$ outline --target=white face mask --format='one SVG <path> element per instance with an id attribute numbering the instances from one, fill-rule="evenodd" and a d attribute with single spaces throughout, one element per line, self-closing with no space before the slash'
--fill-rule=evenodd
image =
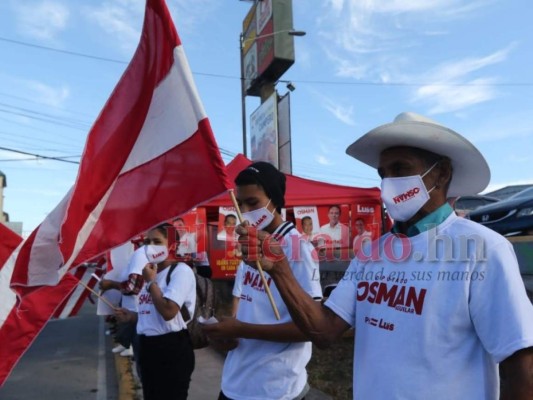
<path id="1" fill-rule="evenodd" d="M 144 246 L 145 252 L 147 258 L 150 263 L 154 263 L 156 264 L 166 260 L 169 254 L 167 246 L 163 245 L 155 245 L 151 244 Z"/>
<path id="2" fill-rule="evenodd" d="M 430 172 L 438 163 L 434 163 L 423 175 L 417 175 L 404 177 L 390 178 L 383 178 L 381 185 L 381 197 L 386 206 L 388 212 L 394 220 L 402 222 L 406 221 L 413 217 L 426 203 L 429 199 L 429 194 L 435 187 L 435 186 L 428 191 L 424 183 L 422 178 Z"/>
<path id="3" fill-rule="evenodd" d="M 259 230 L 263 230 L 265 228 L 273 221 L 274 217 L 274 212 L 269 211 L 267 207 L 270 203 L 270 199 L 266 206 L 261 208 L 243 213 L 243 219 L 248 221 L 252 227 L 254 227 Z"/>

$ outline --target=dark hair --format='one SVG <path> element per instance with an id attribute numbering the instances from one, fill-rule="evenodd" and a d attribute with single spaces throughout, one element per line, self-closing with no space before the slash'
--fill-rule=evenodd
<path id="1" fill-rule="evenodd" d="M 228 221 L 228 218 L 232 218 L 237 219 L 237 217 L 233 214 L 226 214 L 224 218 L 224 223 Z"/>
<path id="2" fill-rule="evenodd" d="M 176 238 L 176 242 L 179 242 L 180 240 L 179 234 L 173 225 L 169 223 L 163 223 L 151 229 L 150 230 L 150 231 L 155 230 L 159 232 L 167 239 L 168 239 L 168 233 L 172 231 L 175 232 Z"/>
<path id="3" fill-rule="evenodd" d="M 336 205 L 337 204 L 333 205 L 330 205 L 328 209 L 328 213 L 332 208 L 337 208 L 339 212 L 339 216 L 341 213 L 341 209 L 340 205 Z"/>
<path id="4" fill-rule="evenodd" d="M 313 221 L 312 220 L 310 216 L 305 216 L 301 219 L 302 225 L 304 221 L 305 220 L 309 220 Z"/>
<path id="5" fill-rule="evenodd" d="M 285 204 L 286 178 L 284 174 L 271 164 L 267 162 L 255 162 L 238 174 L 234 181 L 237 186 L 242 186 L 255 184 L 259 186 L 264 190 L 265 194 L 269 197 L 279 213 L 280 213 Z"/>
<path id="6" fill-rule="evenodd" d="M 185 223 L 184 219 L 182 217 L 178 217 L 174 219 L 173 222 L 181 221 L 181 222 Z"/>

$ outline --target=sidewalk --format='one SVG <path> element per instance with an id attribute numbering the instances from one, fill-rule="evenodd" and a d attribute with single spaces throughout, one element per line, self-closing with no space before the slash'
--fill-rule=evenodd
<path id="1" fill-rule="evenodd" d="M 223 355 L 208 347 L 203 349 L 195 350 L 196 361 L 189 391 L 189 400 L 217 400 L 220 390 L 221 375 L 224 359 Z M 135 369 L 131 358 L 115 355 L 117 371 L 117 376 L 119 383 L 119 400 L 142 400 L 142 392 L 140 389 L 140 383 L 134 371 Z M 332 400 L 332 397 L 312 388 L 306 396 L 306 400 Z"/>
<path id="2" fill-rule="evenodd" d="M 209 347 L 206 348 L 195 350 L 195 356 L 196 362 L 194 371 L 192 375 L 188 398 L 191 400 L 217 400 L 220 390 L 221 377 L 224 360 L 224 356 Z"/>

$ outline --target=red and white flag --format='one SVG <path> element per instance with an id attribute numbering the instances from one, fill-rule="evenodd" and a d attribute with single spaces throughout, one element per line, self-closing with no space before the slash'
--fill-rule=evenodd
<path id="1" fill-rule="evenodd" d="M 95 268 L 96 263 L 83 264 L 70 271 L 67 275 L 71 274 L 80 282 L 84 284 L 78 284 L 72 292 L 59 306 L 55 311 L 52 318 L 63 319 L 76 316 L 81 308 L 85 301 L 91 294 L 87 287 L 97 292 L 100 290 L 96 287 L 99 280 L 96 277 L 100 278 L 104 274 L 104 270 L 99 268 Z"/>
<path id="2" fill-rule="evenodd" d="M 65 275 L 57 286 L 43 286 L 23 297 L 16 307 L 16 296 L 9 286 L 14 264 L 14 254 L 22 243 L 22 238 L 1 223 L 0 225 L 0 344 L 0 387 L 2 385 L 17 362 L 39 333 L 64 299 L 68 298 L 77 285 L 77 279 L 70 274 Z"/>
<path id="3" fill-rule="evenodd" d="M 22 300 L 41 285 L 56 285 L 71 268 L 102 254 L 161 222 L 171 219 L 224 192 L 230 187 L 223 162 L 193 80 L 179 37 L 163 0 L 147 0 L 143 29 L 139 45 L 133 58 L 94 124 L 89 134 L 74 187 L 23 244 L 16 249 L 3 267 L 12 271 L 11 288 L 16 289 Z M 0 291 L 0 329 L 15 306 L 13 297 L 4 305 L 6 295 Z M 7 375 L 5 370 L 0 372 L 0 386 Z"/>
<path id="4" fill-rule="evenodd" d="M 183 48 L 163 0 L 148 0 L 140 43 L 130 64 L 89 133 L 75 186 L 60 205 L 56 216 L 48 218 L 32 233 L 18 255 L 11 286 L 54 285 L 68 269 L 127 241 L 137 234 L 173 217 L 179 215 L 227 190 L 229 186 L 224 165 L 193 81 Z"/>

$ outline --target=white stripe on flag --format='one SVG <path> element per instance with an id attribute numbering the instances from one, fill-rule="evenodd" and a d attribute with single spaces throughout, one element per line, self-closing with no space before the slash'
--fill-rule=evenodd
<path id="1" fill-rule="evenodd" d="M 59 278 L 65 275 L 71 267 L 74 261 L 90 236 L 110 196 L 117 181 L 116 179 L 113 183 L 92 212 L 88 216 L 83 227 L 81 229 L 77 235 L 75 245 L 70 257 L 58 271 Z"/>
<path id="2" fill-rule="evenodd" d="M 169 72 L 161 81 L 154 91 L 153 97 L 142 129 L 121 172 L 121 174 L 133 169 L 158 157 L 172 149 L 192 136 L 198 129 L 198 124 L 206 115 L 197 92 L 187 60 L 182 46 L 178 46 L 173 51 L 174 60 Z"/>
<path id="3" fill-rule="evenodd" d="M 86 289 L 83 285 L 78 284 L 76 288 L 73 292 L 69 297 L 69 298 L 57 319 L 65 319 L 69 317 L 72 311 L 83 294 Z M 89 286 L 88 284 L 91 279 L 91 272 L 89 268 L 85 267 L 85 271 L 80 281 L 84 283 Z"/>
<path id="4" fill-rule="evenodd" d="M 3 325 L 7 317 L 12 310 L 16 303 L 16 296 L 15 292 L 11 290 L 10 285 L 11 278 L 15 263 L 16 257 L 18 253 L 24 242 L 21 242 L 15 251 L 11 255 L 6 262 L 3 267 L 0 271 L 0 330 Z"/>
<path id="5" fill-rule="evenodd" d="M 72 187 L 65 196 L 52 212 L 50 212 L 38 228 L 38 230 L 31 248 L 31 254 L 28 267 L 28 287 L 35 284 L 42 285 L 56 285 L 64 274 L 50 273 L 51 270 L 55 270 L 61 266 L 63 261 L 57 242 L 60 230 L 60 226 L 65 216 L 68 202 L 72 193 Z"/>

